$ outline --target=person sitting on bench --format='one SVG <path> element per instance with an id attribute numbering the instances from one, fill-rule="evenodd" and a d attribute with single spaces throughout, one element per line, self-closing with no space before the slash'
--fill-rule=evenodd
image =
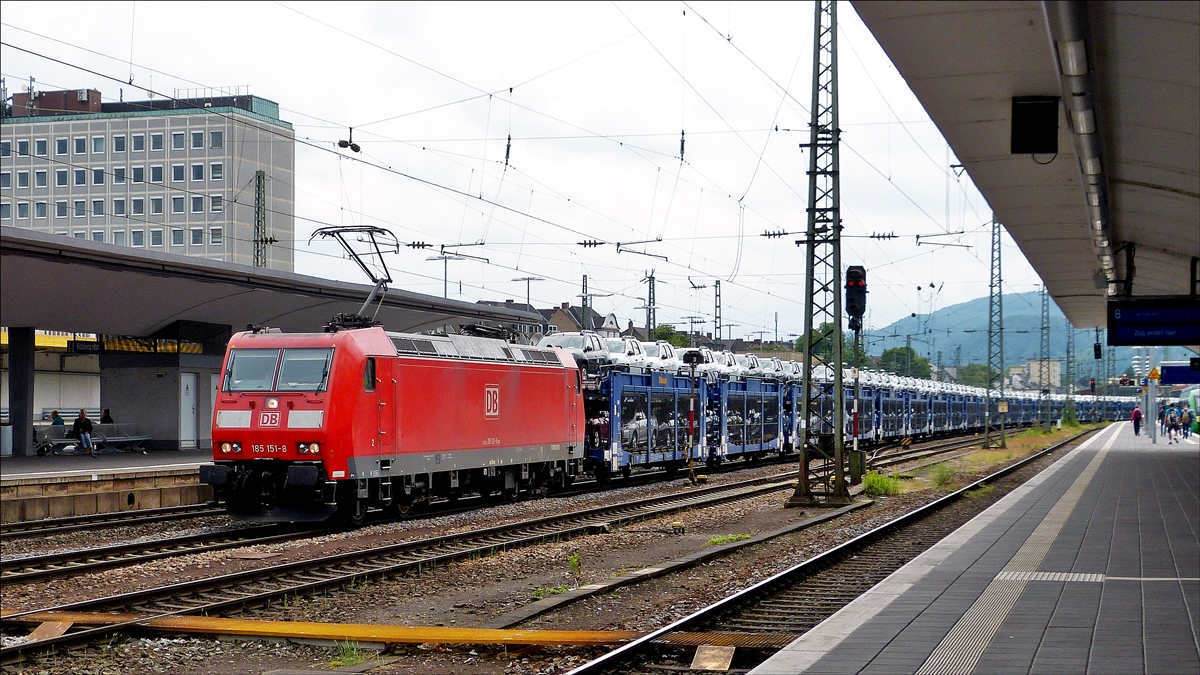
<path id="1" fill-rule="evenodd" d="M 87 417 L 87 409 L 81 409 L 78 418 L 73 422 L 72 432 L 80 441 L 80 447 L 86 450 L 91 457 L 96 458 L 94 446 L 91 437 L 93 430 L 92 422 Z"/>

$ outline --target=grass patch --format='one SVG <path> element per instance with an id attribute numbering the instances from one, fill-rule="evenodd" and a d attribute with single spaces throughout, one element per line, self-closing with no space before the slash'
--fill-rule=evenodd
<path id="1" fill-rule="evenodd" d="M 714 546 L 745 540 L 750 538 L 751 534 L 742 534 L 738 534 L 722 535 L 714 537 L 708 540 L 708 544 Z"/>
<path id="2" fill-rule="evenodd" d="M 869 472 L 863 478 L 864 493 L 870 496 L 896 495 L 902 492 L 901 482 L 897 479 L 874 472 Z"/>
<path id="3" fill-rule="evenodd" d="M 368 660 L 368 656 L 366 652 L 360 648 L 357 642 L 353 641 L 346 641 L 344 642 L 336 642 L 338 653 L 338 657 L 330 662 L 330 665 L 334 667 L 346 667 L 358 665 Z"/>
<path id="4" fill-rule="evenodd" d="M 577 553 L 572 553 L 568 559 L 569 566 L 572 573 L 577 577 L 581 575 L 582 571 L 582 563 L 580 555 Z"/>
<path id="5" fill-rule="evenodd" d="M 543 599 L 549 596 L 562 594 L 569 590 L 568 586 L 564 583 L 554 587 L 550 587 L 538 586 L 533 592 L 533 597 L 538 600 Z"/>
<path id="6" fill-rule="evenodd" d="M 970 490 L 963 494 L 964 497 L 973 499 L 988 495 L 995 491 L 994 485 L 983 485 L 975 489 Z"/>
<path id="7" fill-rule="evenodd" d="M 953 481 L 954 477 L 953 471 L 944 464 L 937 464 L 932 467 L 930 473 L 930 477 L 935 485 L 939 487 L 944 487 L 948 485 Z"/>

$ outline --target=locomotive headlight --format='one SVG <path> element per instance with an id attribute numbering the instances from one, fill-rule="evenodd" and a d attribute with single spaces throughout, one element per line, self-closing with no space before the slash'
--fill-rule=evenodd
<path id="1" fill-rule="evenodd" d="M 308 445 L 308 454 L 316 454 L 319 452 L 320 448 L 319 444 L 315 442 Z"/>
<path id="2" fill-rule="evenodd" d="M 268 398 L 266 401 L 266 407 L 269 409 L 279 409 L 279 398 Z"/>
<path id="3" fill-rule="evenodd" d="M 236 442 L 232 444 L 232 449 L 233 453 L 241 453 L 242 449 L 241 444 Z"/>
<path id="4" fill-rule="evenodd" d="M 232 446 L 229 442 L 225 442 L 220 445 L 220 449 L 222 453 L 229 454 L 232 450 Z"/>

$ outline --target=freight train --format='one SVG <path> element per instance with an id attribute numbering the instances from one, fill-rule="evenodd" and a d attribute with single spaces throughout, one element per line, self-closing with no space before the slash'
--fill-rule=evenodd
<path id="1" fill-rule="evenodd" d="M 200 466 L 200 481 L 211 485 L 236 519 L 273 522 L 342 520 L 360 524 L 371 507 L 402 517 L 424 502 L 474 495 L 547 494 L 586 474 L 602 481 L 637 468 L 661 467 L 673 472 L 690 459 L 710 463 L 791 452 L 799 426 L 801 394 L 798 380 L 709 375 L 692 380 L 685 373 L 608 369 L 586 382 L 571 355 L 559 348 L 520 345 L 481 336 L 403 334 L 372 327 L 288 335 L 270 328 L 236 333 L 228 345 L 212 415 L 213 464 Z M 861 445 L 880 445 L 908 438 L 977 432 L 986 420 L 984 390 L 867 372 L 863 377 L 858 435 Z M 1127 419 L 1134 399 L 1087 399 L 1075 401 L 1080 420 Z M 1008 425 L 1023 426 L 1038 420 L 1038 397 L 1009 395 Z M 1062 413 L 1063 397 L 1049 398 L 1055 419 Z M 847 420 L 847 439 L 854 435 L 853 420 Z M 852 410 L 852 390 L 848 390 L 846 410 Z"/>

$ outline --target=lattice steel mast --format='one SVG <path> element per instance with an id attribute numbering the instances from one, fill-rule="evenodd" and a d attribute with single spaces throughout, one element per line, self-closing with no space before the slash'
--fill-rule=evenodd
<path id="1" fill-rule="evenodd" d="M 1005 413 L 999 412 L 1000 404 L 1004 402 L 1004 359 L 1001 254 L 1001 224 L 993 217 L 992 227 L 989 293 L 988 336 L 988 370 L 985 439 L 984 447 L 1006 447 L 1005 426 Z M 998 397 L 993 408 L 993 388 L 998 385 Z"/>
<path id="2" fill-rule="evenodd" d="M 1075 343 L 1076 331 L 1068 318 L 1066 321 L 1066 374 L 1065 401 L 1064 410 L 1068 409 L 1072 411 L 1072 417 L 1076 417 L 1075 412 L 1075 405 L 1073 396 L 1076 378 L 1075 359 Z"/>
<path id="3" fill-rule="evenodd" d="M 806 238 L 797 242 L 806 249 L 805 311 L 803 344 L 804 360 L 798 449 L 800 453 L 800 478 L 795 492 L 788 502 L 788 506 L 803 506 L 817 503 L 836 504 L 849 502 L 843 458 L 845 426 L 844 421 L 842 318 L 842 274 L 840 257 L 839 130 L 837 79 L 836 1 L 818 0 L 815 7 L 813 72 L 810 128 L 808 201 Z"/>
<path id="4" fill-rule="evenodd" d="M 1038 374 L 1039 380 L 1039 419 L 1044 429 L 1048 431 L 1051 424 L 1050 395 L 1050 326 L 1049 299 L 1047 287 L 1043 284 L 1041 292 L 1041 318 Z"/>

